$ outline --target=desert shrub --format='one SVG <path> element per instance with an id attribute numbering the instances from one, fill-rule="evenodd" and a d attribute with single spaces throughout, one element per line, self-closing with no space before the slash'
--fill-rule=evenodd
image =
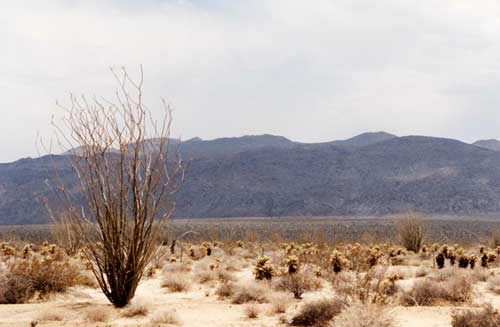
<path id="1" fill-rule="evenodd" d="M 211 271 L 202 271 L 195 274 L 194 278 L 198 283 L 203 284 L 213 281 L 217 279 L 217 276 L 215 272 Z"/>
<path id="2" fill-rule="evenodd" d="M 470 299 L 472 291 L 472 284 L 470 280 L 463 276 L 458 276 L 454 278 L 451 278 L 445 282 L 436 281 L 429 278 L 421 280 L 417 280 L 411 290 L 403 295 L 401 300 L 403 305 L 417 305 L 426 306 L 438 304 L 441 301 L 460 303 L 468 302 Z"/>
<path id="3" fill-rule="evenodd" d="M 333 319 L 337 315 L 345 308 L 346 304 L 343 300 L 337 299 L 322 299 L 311 302 L 306 303 L 295 316 L 291 320 L 290 324 L 294 326 L 308 326 L 319 325 L 327 323 Z"/>
<path id="4" fill-rule="evenodd" d="M 124 317 L 129 317 L 127 318 L 138 316 L 147 316 L 150 311 L 152 304 L 144 299 L 134 299 L 130 304 L 125 307 L 123 313 L 122 313 Z"/>
<path id="5" fill-rule="evenodd" d="M 86 321 L 91 322 L 107 322 L 111 319 L 112 315 L 112 309 L 106 306 L 95 306 L 97 307 L 92 307 L 86 310 L 85 313 L 85 317 Z"/>
<path id="6" fill-rule="evenodd" d="M 268 289 L 264 286 L 257 284 L 247 284 L 243 285 L 235 285 L 234 293 L 232 297 L 232 304 L 241 304 L 250 302 L 265 303 L 269 301 L 268 296 Z"/>
<path id="7" fill-rule="evenodd" d="M 36 257 L 28 259 L 21 259 L 16 261 L 10 265 L 6 274 L 0 281 L 0 303 L 6 304 L 25 303 L 37 293 L 42 297 L 54 293 L 64 292 L 76 283 L 78 276 L 78 270 L 67 261 L 59 261 L 49 258 L 40 259 Z"/>
<path id="8" fill-rule="evenodd" d="M 161 283 L 161 287 L 166 288 L 171 292 L 185 292 L 189 290 L 190 289 L 190 285 L 188 280 L 180 276 L 172 275 L 168 275 L 163 278 L 163 279 Z"/>
<path id="9" fill-rule="evenodd" d="M 175 312 L 171 311 L 164 310 L 162 311 L 158 311 L 153 314 L 150 321 L 154 324 L 162 324 L 179 325 L 181 324 Z"/>
<path id="10" fill-rule="evenodd" d="M 296 299 L 300 299 L 304 293 L 309 291 L 316 290 L 320 287 L 320 283 L 314 282 L 320 280 L 315 277 L 309 274 L 299 273 L 291 274 L 280 276 L 273 285 L 275 289 L 282 291 L 287 291 L 292 293 Z"/>
<path id="11" fill-rule="evenodd" d="M 255 305 L 253 304 L 249 304 L 251 305 L 247 305 L 244 310 L 247 317 L 251 319 L 255 319 L 259 317 L 258 316 L 260 312 L 259 308 Z"/>
<path id="12" fill-rule="evenodd" d="M 346 308 L 334 319 L 334 327 L 392 327 L 395 325 L 393 320 L 382 306 L 374 304 L 361 304 L 357 303 L 351 305 Z"/>
<path id="13" fill-rule="evenodd" d="M 421 221 L 415 217 L 410 216 L 399 221 L 397 226 L 400 240 L 403 246 L 408 250 L 413 252 L 418 253 L 422 245 L 424 236 L 424 232 L 423 225 Z"/>
<path id="14" fill-rule="evenodd" d="M 234 285 L 230 282 L 223 282 L 216 288 L 215 293 L 217 295 L 218 299 L 224 299 L 232 297 L 235 291 L 234 290 Z"/>
<path id="15" fill-rule="evenodd" d="M 452 327 L 487 327 L 500 326 L 500 313 L 496 310 L 493 309 L 491 305 L 487 305 L 479 311 L 468 310 L 463 312 L 454 312 L 452 315 Z"/>

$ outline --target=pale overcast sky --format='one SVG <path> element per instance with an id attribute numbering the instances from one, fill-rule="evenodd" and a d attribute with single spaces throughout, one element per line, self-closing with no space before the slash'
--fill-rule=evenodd
<path id="1" fill-rule="evenodd" d="M 175 106 L 174 135 L 186 139 L 196 136 L 206 139 L 228 136 L 269 133 L 283 135 L 297 141 L 312 142 L 346 138 L 362 132 L 383 130 L 400 135 L 417 134 L 458 138 L 465 141 L 500 137 L 500 0 L 438 0 L 185 0 L 181 1 L 159 0 L 65 0 L 0 1 L 0 163 L 36 155 L 35 139 L 38 132 L 45 138 L 50 138 L 50 116 L 59 113 L 54 100 L 66 101 L 69 92 L 110 96 L 114 86 L 109 66 L 126 66 L 134 73 L 142 63 L 145 71 L 146 102 L 153 111 L 162 95 Z"/>

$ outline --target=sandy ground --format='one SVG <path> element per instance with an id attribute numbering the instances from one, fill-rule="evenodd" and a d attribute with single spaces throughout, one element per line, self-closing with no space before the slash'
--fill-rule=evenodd
<path id="1" fill-rule="evenodd" d="M 98 289 L 84 288 L 79 287 L 71 289 L 67 294 L 56 296 L 44 302 L 15 305 L 0 305 L 0 327 L 13 326 L 30 326 L 32 321 L 38 321 L 38 326 L 153 326 L 148 317 L 123 318 L 119 310 L 113 310 L 104 296 Z M 147 302 L 151 304 L 151 311 L 168 309 L 175 312 L 183 326 L 197 327 L 216 326 L 226 327 L 233 326 L 280 326 L 279 315 L 270 315 L 269 310 L 269 304 L 258 304 L 261 313 L 258 319 L 247 319 L 244 312 L 245 305 L 235 305 L 227 301 L 219 301 L 214 294 L 214 288 L 206 285 L 196 285 L 191 291 L 182 293 L 170 293 L 165 289 L 160 287 L 160 278 L 146 280 L 141 283 L 136 294 L 136 299 Z M 451 327 L 451 312 L 458 308 L 446 307 L 397 307 L 390 308 L 390 312 L 399 327 Z M 85 311 L 94 309 L 100 306 L 109 307 L 112 311 L 112 319 L 105 323 L 90 323 L 85 321 Z M 326 288 L 320 292 L 306 293 L 303 300 L 296 300 L 290 297 L 290 306 L 287 317 L 289 318 L 300 306 L 305 301 L 330 295 L 330 290 Z M 484 282 L 476 285 L 477 305 L 482 301 L 492 303 L 496 308 L 500 308 L 500 297 L 485 290 Z M 40 320 L 41 315 L 47 312 L 56 312 L 63 313 L 64 321 L 46 321 Z M 243 281 L 251 278 L 250 270 L 238 273 L 238 278 Z"/>

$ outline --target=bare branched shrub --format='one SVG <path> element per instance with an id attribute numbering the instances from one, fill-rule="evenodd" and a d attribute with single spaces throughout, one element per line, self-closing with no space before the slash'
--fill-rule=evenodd
<path id="1" fill-rule="evenodd" d="M 424 234 L 424 230 L 422 222 L 414 216 L 410 216 L 405 218 L 404 218 L 398 222 L 398 231 L 401 243 L 408 250 L 413 252 L 418 253 L 423 243 Z"/>
<path id="2" fill-rule="evenodd" d="M 485 327 L 500 326 L 500 314 L 496 309 L 495 311 L 491 305 L 487 305 L 478 311 L 469 310 L 461 312 L 457 311 L 452 314 L 452 327 Z"/>
<path id="3" fill-rule="evenodd" d="M 300 299 L 304 293 L 310 291 L 317 290 L 321 287 L 321 283 L 316 282 L 320 280 L 310 274 L 298 273 L 288 274 L 280 277 L 275 280 L 274 287 L 278 290 L 283 291 L 287 291 L 292 293 L 296 299 Z"/>
<path id="4" fill-rule="evenodd" d="M 100 287 L 107 298 L 117 307 L 125 307 L 133 297 L 146 268 L 160 245 L 159 239 L 164 222 L 170 217 L 175 206 L 172 195 L 177 191 L 183 178 L 183 167 L 179 158 L 169 150 L 169 138 L 171 119 L 171 108 L 164 103 L 165 115 L 161 121 L 155 121 L 143 103 L 143 84 L 142 69 L 139 82 L 135 82 L 124 69 L 120 74 L 113 71 L 119 86 L 115 101 L 70 97 L 71 105 L 64 109 L 66 114 L 61 123 L 53 123 L 62 148 L 66 150 L 76 176 L 76 185 L 68 185 L 57 179 L 59 186 L 55 193 L 60 196 L 58 209 L 52 213 L 65 218 L 57 220 L 64 223 L 72 239 L 79 238 L 84 254 L 89 261 Z"/>
<path id="5" fill-rule="evenodd" d="M 362 304 L 356 303 L 349 306 L 340 313 L 334 320 L 334 326 L 337 327 L 391 327 L 395 326 L 394 320 L 386 311 L 383 306 L 372 304 Z"/>
<path id="6" fill-rule="evenodd" d="M 343 300 L 337 298 L 335 299 L 324 299 L 318 300 L 311 302 L 306 303 L 300 310 L 298 314 L 293 317 L 290 324 L 294 326 L 308 326 L 321 325 L 329 322 L 336 316 L 345 308 L 346 304 Z"/>

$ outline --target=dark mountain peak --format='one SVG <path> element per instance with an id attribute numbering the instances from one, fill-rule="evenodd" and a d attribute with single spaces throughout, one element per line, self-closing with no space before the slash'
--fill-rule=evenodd
<path id="1" fill-rule="evenodd" d="M 500 151 L 500 141 L 496 139 L 488 139 L 486 140 L 479 140 L 473 143 L 473 145 L 484 148 L 496 151 Z"/>
<path id="2" fill-rule="evenodd" d="M 381 131 L 379 132 L 369 132 L 361 134 L 345 140 L 341 140 L 332 142 L 332 144 L 337 145 L 344 146 L 361 147 L 381 142 L 397 138 L 397 136 L 386 132 Z"/>

